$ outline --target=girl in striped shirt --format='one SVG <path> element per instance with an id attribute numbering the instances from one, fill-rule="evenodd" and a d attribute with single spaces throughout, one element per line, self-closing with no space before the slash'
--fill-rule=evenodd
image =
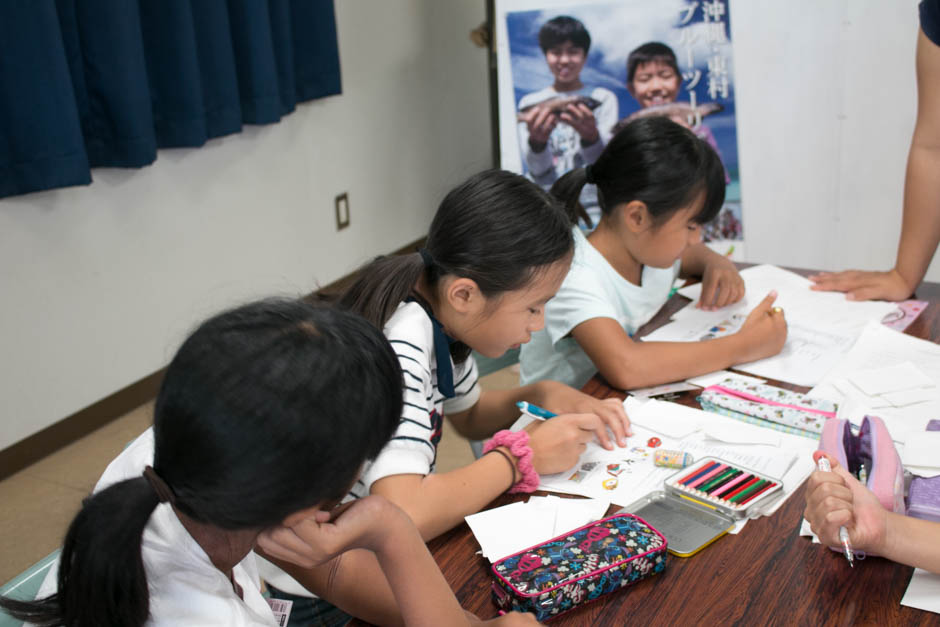
<path id="1" fill-rule="evenodd" d="M 569 220 L 558 202 L 525 177 L 503 171 L 488 171 L 474 176 L 447 194 L 434 217 L 424 249 L 414 254 L 379 258 L 362 268 L 355 283 L 340 297 L 340 303 L 384 330 L 403 371 L 403 410 L 396 433 L 372 462 L 365 465 L 348 498 L 380 494 L 407 512 L 426 541 L 449 530 L 509 489 L 532 492 L 538 485 L 538 473 L 559 473 L 573 466 L 589 441 L 596 439 L 608 449 L 625 445 L 631 427 L 619 399 L 598 400 L 555 381 L 542 381 L 516 389 L 481 391 L 471 349 L 493 359 L 525 342 L 543 325 L 545 303 L 555 294 L 572 261 L 573 243 Z M 346 553 L 341 569 L 330 582 L 334 589 L 328 596 L 333 603 L 360 611 L 376 583 L 377 570 L 369 555 L 357 557 Z M 444 415 L 468 439 L 484 439 L 496 435 L 488 445 L 490 452 L 467 466 L 445 473 L 433 473 Z M 287 572 L 262 569 L 265 580 L 276 589 L 296 595 L 317 587 L 316 575 L 281 562 Z M 506 431 L 519 416 L 516 401 L 529 401 L 560 415 L 516 433 Z"/>

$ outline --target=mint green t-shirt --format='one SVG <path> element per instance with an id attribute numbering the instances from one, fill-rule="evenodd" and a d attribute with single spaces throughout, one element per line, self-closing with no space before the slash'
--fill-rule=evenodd
<path id="1" fill-rule="evenodd" d="M 558 292 L 546 305 L 545 328 L 533 335 L 530 342 L 521 347 L 521 381 L 523 385 L 545 379 L 560 381 L 579 389 L 598 371 L 587 355 L 570 335 L 571 330 L 583 322 L 596 318 L 612 318 L 631 336 L 656 313 L 666 301 L 679 270 L 680 260 L 668 268 L 643 267 L 640 286 L 635 285 L 621 276 L 588 241 L 580 229 L 574 228 L 575 252 L 571 267 Z"/>

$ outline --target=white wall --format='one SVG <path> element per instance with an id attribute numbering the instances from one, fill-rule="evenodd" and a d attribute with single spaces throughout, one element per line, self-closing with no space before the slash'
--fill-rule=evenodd
<path id="1" fill-rule="evenodd" d="M 903 178 L 916 109 L 914 53 L 918 25 L 917 0 L 810 0 L 766 1 L 731 0 L 731 21 L 734 52 L 742 193 L 747 259 L 797 267 L 827 269 L 887 269 L 894 264 L 901 219 Z M 934 262 L 926 278 L 940 281 L 940 264 Z"/>
<path id="2" fill-rule="evenodd" d="M 133 171 L 97 170 L 91 187 L 53 191 L 0 201 L 0 449 L 164 366 L 186 331 L 203 316 L 229 304 L 272 292 L 300 294 L 345 274 L 366 258 L 398 247 L 422 235 L 444 190 L 490 162 L 489 110 L 485 52 L 470 45 L 466 33 L 484 19 L 483 0 L 386 0 L 382 2 L 336 1 L 344 95 L 307 104 L 275 126 L 253 127 L 200 149 L 163 151 L 153 166 Z M 893 261 L 899 230 L 904 169 L 915 113 L 914 46 L 917 29 L 916 0 L 731 0 L 741 175 L 748 260 L 811 268 L 888 268 Z M 334 231 L 333 196 L 349 191 L 353 225 L 340 233 Z M 927 279 L 940 281 L 940 264 L 934 262 Z"/>
<path id="3" fill-rule="evenodd" d="M 0 200 L 0 450 L 164 366 L 186 333 L 199 319 L 230 304 L 273 293 L 302 294 L 344 275 L 371 256 L 398 248 L 423 234 L 445 189 L 491 164 L 486 53 L 470 43 L 467 33 L 484 19 L 484 2 L 422 0 L 336 1 L 336 9 L 344 94 L 303 105 L 277 125 L 247 128 L 240 134 L 216 140 L 197 150 L 161 150 L 155 164 L 140 170 L 94 170 L 94 184 Z M 350 193 L 351 227 L 335 232 L 333 197 L 344 190 Z"/>

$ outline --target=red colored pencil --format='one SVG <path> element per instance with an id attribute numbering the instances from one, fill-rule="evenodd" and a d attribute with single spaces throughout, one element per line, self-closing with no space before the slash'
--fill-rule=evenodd
<path id="1" fill-rule="evenodd" d="M 753 475 L 743 472 L 740 475 L 718 490 L 710 495 L 712 496 L 722 498 L 722 494 L 728 493 L 736 486 L 749 479 Z"/>
<path id="2" fill-rule="evenodd" d="M 691 488 L 695 488 L 700 485 L 704 485 L 704 483 L 716 477 L 725 470 L 729 468 L 729 466 L 725 464 L 720 464 L 715 468 L 703 476 L 688 484 L 686 487 Z"/>
<path id="3" fill-rule="evenodd" d="M 739 502 L 738 504 L 744 504 L 753 499 L 757 496 L 776 485 L 776 483 L 772 482 L 768 482 L 768 484 L 751 494 L 746 498 Z"/>
<path id="4" fill-rule="evenodd" d="M 723 500 L 729 500 L 735 496 L 739 493 L 761 480 L 758 476 L 752 474 L 752 477 L 741 484 L 735 489 L 730 493 L 727 494 L 722 497 Z"/>
<path id="5" fill-rule="evenodd" d="M 710 469 L 719 464 L 717 461 L 713 461 L 693 471 L 683 478 L 676 483 L 682 484 L 694 478 L 696 478 L 707 472 Z"/>

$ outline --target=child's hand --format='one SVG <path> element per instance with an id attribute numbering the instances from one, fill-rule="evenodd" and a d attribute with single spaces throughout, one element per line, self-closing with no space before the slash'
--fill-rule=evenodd
<path id="1" fill-rule="evenodd" d="M 533 151 L 538 152 L 544 150 L 552 131 L 558 123 L 558 117 L 546 107 L 542 107 L 536 106 L 526 114 L 523 120 L 526 124 L 528 129 L 529 137 L 528 141 Z"/>
<path id="2" fill-rule="evenodd" d="M 561 121 L 566 123 L 574 129 L 579 135 L 583 144 L 587 146 L 597 142 L 599 138 L 599 133 L 597 127 L 596 119 L 590 108 L 583 104 L 570 104 L 560 115 Z"/>
<path id="3" fill-rule="evenodd" d="M 887 529 L 887 513 L 873 493 L 863 486 L 830 456 L 818 451 L 813 454 L 814 461 L 825 455 L 830 461 L 832 472 L 815 471 L 809 478 L 806 491 L 806 508 L 804 514 L 814 532 L 825 545 L 840 547 L 839 526 L 845 526 L 848 531 L 852 549 L 880 553 L 886 541 Z"/>
<path id="4" fill-rule="evenodd" d="M 716 255 L 710 256 L 708 262 L 704 269 L 702 280 L 702 291 L 697 307 L 706 310 L 715 310 L 741 300 L 745 293 L 745 285 L 737 269 L 729 259 Z"/>
<path id="5" fill-rule="evenodd" d="M 529 444 L 533 452 L 532 464 L 539 474 L 552 474 L 567 470 L 576 464 L 587 443 L 597 438 L 603 447 L 609 450 L 613 449 L 606 427 L 602 421 L 595 414 L 565 414 L 543 421 L 535 421 L 525 428 L 530 434 Z"/>
<path id="6" fill-rule="evenodd" d="M 772 307 L 777 295 L 776 291 L 771 291 L 751 312 L 736 335 L 740 335 L 747 340 L 742 343 L 742 349 L 737 356 L 736 363 L 744 363 L 775 355 L 781 351 L 786 341 L 787 333 L 787 326 L 783 310 L 778 307 Z"/>
<path id="7" fill-rule="evenodd" d="M 321 564 L 350 549 L 361 548 L 375 551 L 396 527 L 408 520 L 407 515 L 383 497 L 374 495 L 341 505 L 329 512 L 320 510 L 311 517 L 304 518 L 288 526 L 283 525 L 265 530 L 258 537 L 257 546 L 273 557 L 308 568 Z"/>
<path id="8" fill-rule="evenodd" d="M 630 422 L 622 403 L 619 399 L 597 399 L 581 392 L 567 385 L 552 381 L 545 381 L 541 383 L 544 388 L 542 406 L 557 414 L 570 413 L 595 413 L 614 434 L 616 442 L 622 447 L 626 446 L 626 438 L 632 434 Z"/>
<path id="9" fill-rule="evenodd" d="M 880 299 L 892 301 L 901 301 L 910 297 L 914 291 L 895 269 L 885 272 L 852 270 L 835 273 L 819 273 L 808 277 L 814 284 L 810 289 L 818 291 L 836 291 L 845 292 L 847 300 L 859 300 Z"/>

